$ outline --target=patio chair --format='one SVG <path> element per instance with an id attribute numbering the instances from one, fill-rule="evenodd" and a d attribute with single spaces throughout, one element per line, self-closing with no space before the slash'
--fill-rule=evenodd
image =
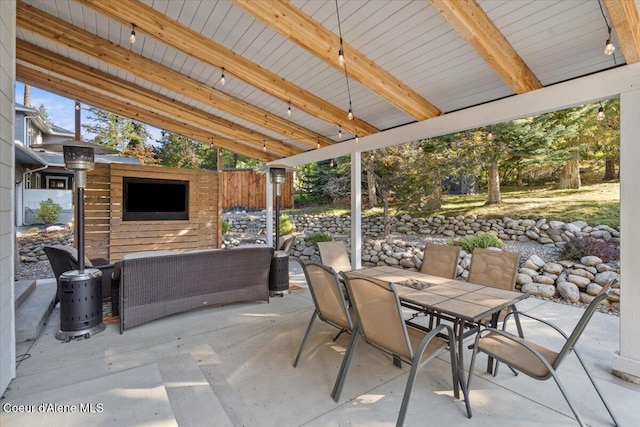
<path id="1" fill-rule="evenodd" d="M 520 254 L 487 249 L 475 248 L 472 255 L 470 269 L 467 281 L 472 283 L 510 291 L 514 292 Z M 511 311 L 516 311 L 516 307 L 512 306 L 503 310 L 499 315 L 499 322 L 504 320 L 505 316 Z M 521 333 L 520 322 L 516 314 L 515 319 L 519 333 Z M 481 323 L 488 324 L 491 319 L 486 319 Z"/>
<path id="2" fill-rule="evenodd" d="M 338 402 L 348 369 L 360 338 L 377 348 L 412 365 L 407 382 L 400 411 L 397 420 L 397 426 L 403 426 L 410 397 L 418 370 L 427 364 L 448 348 L 451 366 L 451 372 L 455 397 L 459 398 L 459 385 L 461 383 L 467 406 L 467 416 L 471 418 L 471 412 L 466 395 L 466 389 L 463 383 L 464 379 L 459 373 L 455 345 L 448 345 L 448 342 L 455 343 L 455 334 L 449 325 L 440 324 L 428 333 L 422 330 L 406 324 L 403 318 L 402 310 L 397 292 L 393 284 L 362 277 L 350 277 L 343 275 L 356 315 L 357 326 L 353 333 L 332 393 L 333 399 Z M 438 334 L 445 334 L 449 340 L 442 339 Z"/>
<path id="3" fill-rule="evenodd" d="M 599 388 L 587 369 L 575 346 L 578 340 L 595 312 L 597 305 L 607 298 L 611 284 L 607 284 L 588 306 L 571 334 L 567 335 L 560 328 L 549 322 L 520 312 L 520 316 L 526 317 L 553 329 L 563 337 L 565 342 L 560 351 L 556 352 L 550 349 L 505 331 L 508 318 L 515 313 L 510 313 L 505 320 L 502 330 L 494 328 L 487 328 L 477 334 L 473 348 L 473 352 L 469 370 L 469 378 L 467 384 L 470 384 L 477 352 L 483 352 L 509 366 L 514 370 L 521 372 L 537 380 L 546 380 L 553 377 L 576 419 L 581 426 L 585 425 L 560 380 L 557 371 L 567 355 L 573 351 L 580 363 L 616 426 L 620 425 L 604 398 Z"/>
<path id="4" fill-rule="evenodd" d="M 305 344 L 310 332 L 316 317 L 325 322 L 339 329 L 338 334 L 333 338 L 334 342 L 343 332 L 353 333 L 354 323 L 350 314 L 338 277 L 332 268 L 316 263 L 301 263 L 302 267 L 315 305 L 315 307 L 295 360 L 293 366 L 297 367 L 300 358 Z"/>
<path id="5" fill-rule="evenodd" d="M 320 255 L 321 263 L 324 265 L 332 267 L 336 273 L 353 270 L 352 268 L 348 253 L 344 242 L 340 241 L 331 241 L 329 242 L 319 242 L 317 243 Z"/>
<path id="6" fill-rule="evenodd" d="M 421 264 L 420 272 L 423 273 L 448 278 L 455 279 L 458 265 L 458 261 L 461 248 L 457 246 L 432 244 L 428 243 L 425 247 L 422 266 Z"/>
<path id="7" fill-rule="evenodd" d="M 54 245 L 43 247 L 55 276 L 58 287 L 55 303 L 59 302 L 59 297 L 60 285 L 59 281 L 61 274 L 67 271 L 78 269 L 78 257 L 77 250 L 71 246 L 61 245 Z M 103 298 L 111 295 L 112 274 L 114 265 L 109 263 L 105 258 L 97 258 L 89 259 L 85 257 L 85 266 L 88 268 L 95 268 L 102 271 L 102 294 Z"/>
<path id="8" fill-rule="evenodd" d="M 288 236 L 283 236 L 281 237 L 278 245 L 278 250 L 280 251 L 285 251 L 288 255 L 295 242 L 296 237 L 294 235 L 290 235 Z"/>

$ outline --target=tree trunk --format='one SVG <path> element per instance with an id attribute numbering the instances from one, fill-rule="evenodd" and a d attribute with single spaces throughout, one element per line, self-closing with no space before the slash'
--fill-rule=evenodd
<path id="1" fill-rule="evenodd" d="M 603 181 L 615 180 L 617 175 L 615 169 L 615 162 L 614 158 L 607 158 L 605 161 L 605 170 L 604 174 Z"/>
<path id="2" fill-rule="evenodd" d="M 579 171 L 579 159 L 574 159 L 568 161 L 562 169 L 560 176 L 559 189 L 579 189 L 581 185 L 581 181 Z"/>
<path id="3" fill-rule="evenodd" d="M 520 166 L 518 166 L 516 170 L 516 186 L 518 187 L 522 187 L 523 185 L 523 168 Z"/>
<path id="4" fill-rule="evenodd" d="M 376 178 L 374 168 L 375 170 L 375 163 L 373 158 L 371 158 L 367 161 L 366 168 L 367 177 L 368 195 L 368 203 L 370 209 L 375 207 L 378 203 L 377 199 L 376 188 Z"/>
<path id="5" fill-rule="evenodd" d="M 384 233 L 384 237 L 385 239 L 389 237 L 390 235 L 390 220 L 389 213 L 388 198 L 386 194 L 382 194 L 383 202 L 383 213 Z"/>
<path id="6" fill-rule="evenodd" d="M 488 194 L 487 202 L 484 204 L 498 204 L 502 202 L 501 199 L 500 185 L 499 174 L 499 170 L 497 161 L 493 161 L 489 166 L 487 172 Z"/>
<path id="7" fill-rule="evenodd" d="M 27 106 L 25 107 L 30 107 L 30 101 L 31 89 L 30 85 L 25 84 L 24 87 L 24 92 L 23 105 Z"/>

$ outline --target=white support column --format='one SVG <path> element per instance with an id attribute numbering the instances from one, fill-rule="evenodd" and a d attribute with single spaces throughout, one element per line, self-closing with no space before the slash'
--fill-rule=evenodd
<path id="1" fill-rule="evenodd" d="M 269 172 L 267 170 L 266 177 L 266 240 L 267 246 L 273 246 L 273 235 L 274 231 L 273 220 L 273 213 L 274 209 L 273 202 L 273 185 L 272 185 Z"/>
<path id="2" fill-rule="evenodd" d="M 351 154 L 351 264 L 353 269 L 361 268 L 362 250 L 361 213 L 361 208 L 362 193 L 361 186 L 361 152 L 357 151 Z"/>
<path id="3" fill-rule="evenodd" d="M 640 210 L 640 198 L 637 186 L 640 181 L 640 169 L 637 164 L 640 157 L 640 101 L 640 89 L 620 94 L 620 213 L 621 235 L 621 278 L 620 351 L 613 356 L 613 369 L 615 374 L 625 379 L 635 382 L 640 382 L 640 336 L 637 329 L 640 324 L 640 282 L 640 264 L 638 260 L 640 253 L 640 228 L 637 223 L 638 214 Z"/>

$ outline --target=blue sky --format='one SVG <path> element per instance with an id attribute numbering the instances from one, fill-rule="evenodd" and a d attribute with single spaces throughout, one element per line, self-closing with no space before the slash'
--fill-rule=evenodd
<path id="1" fill-rule="evenodd" d="M 59 96 L 31 86 L 31 105 L 36 108 L 43 104 L 52 122 L 56 125 L 73 132 L 75 131 L 75 112 L 74 108 L 75 100 Z M 24 84 L 16 81 L 15 92 L 15 102 L 24 104 Z M 89 114 L 88 109 L 90 105 L 82 104 L 81 115 L 81 123 L 85 124 Z M 147 127 L 152 136 L 153 140 L 160 139 L 160 130 L 154 127 L 148 125 Z M 81 134 L 85 140 L 90 140 L 92 136 L 81 130 Z M 154 141 L 148 141 L 149 144 Z"/>

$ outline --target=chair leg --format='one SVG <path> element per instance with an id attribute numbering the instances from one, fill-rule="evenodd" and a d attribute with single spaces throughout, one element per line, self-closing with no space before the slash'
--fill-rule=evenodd
<path id="1" fill-rule="evenodd" d="M 613 421 L 615 426 L 620 426 L 620 424 L 613 414 L 613 412 L 605 400 L 602 394 L 600 389 L 593 378 L 588 371 L 582 359 L 574 347 L 574 352 L 579 361 L 597 393 L 608 412 Z"/>
<path id="2" fill-rule="evenodd" d="M 300 358 L 305 344 L 313 324 L 318 314 L 317 310 L 315 308 L 314 311 L 312 315 L 301 344 L 293 365 L 294 368 L 297 367 Z"/>
<path id="3" fill-rule="evenodd" d="M 342 334 L 343 333 L 347 331 L 344 329 L 340 329 L 340 332 L 339 330 L 338 334 L 331 340 L 335 342 Z"/>
<path id="4" fill-rule="evenodd" d="M 581 427 L 586 425 L 574 406 L 569 397 L 567 392 L 561 382 L 555 370 L 551 369 L 551 373 L 562 394 L 569 406 L 576 419 Z"/>
<path id="5" fill-rule="evenodd" d="M 346 378 L 346 375 L 357 346 L 360 336 L 359 328 L 356 326 L 353 331 L 345 354 L 331 395 L 334 401 L 337 402 L 339 401 L 343 385 Z"/>

